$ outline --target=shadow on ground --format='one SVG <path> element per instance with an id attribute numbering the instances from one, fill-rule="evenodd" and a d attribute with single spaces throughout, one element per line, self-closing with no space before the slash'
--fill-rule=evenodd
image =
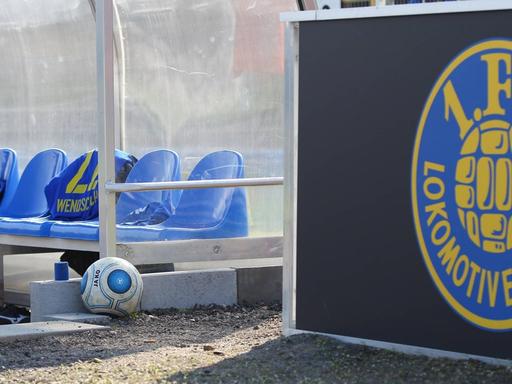
<path id="1" fill-rule="evenodd" d="M 97 359 L 106 360 L 114 357 L 155 350 L 164 347 L 173 347 L 182 348 L 210 343 L 246 328 L 252 328 L 269 318 L 279 316 L 279 307 L 233 307 L 223 308 L 211 306 L 192 310 L 169 310 L 138 314 L 132 318 L 113 320 L 110 330 L 87 332 L 65 336 L 45 337 L 37 339 L 6 342 L 0 342 L 0 376 L 3 371 L 10 370 L 60 366 Z"/>
<path id="2" fill-rule="evenodd" d="M 248 353 L 224 360 L 216 364 L 191 371 L 168 376 L 165 381 L 175 383 L 373 383 L 377 384 L 422 383 L 448 383 L 452 384 L 465 383 L 483 384 L 488 383 L 512 383 L 512 372 L 510 368 L 488 365 L 480 362 L 469 360 L 461 361 L 413 356 L 360 346 L 343 344 L 328 338 L 312 335 L 300 335 L 274 340 L 253 349 Z"/>

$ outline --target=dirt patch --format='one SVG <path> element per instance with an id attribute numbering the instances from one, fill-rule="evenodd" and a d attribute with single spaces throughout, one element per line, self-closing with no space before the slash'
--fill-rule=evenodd
<path id="1" fill-rule="evenodd" d="M 42 383 L 146 383 L 379 383 L 512 383 L 512 372 L 510 368 L 492 366 L 474 361 L 459 361 L 411 356 L 369 348 L 342 344 L 324 337 L 305 335 L 283 338 L 280 334 L 280 311 L 277 307 L 260 306 L 256 307 L 205 308 L 187 311 L 164 311 L 139 314 L 131 318 L 113 321 L 111 331 L 63 336 L 27 341 L 0 343 L 0 382 L 13 383 L 25 382 Z"/>

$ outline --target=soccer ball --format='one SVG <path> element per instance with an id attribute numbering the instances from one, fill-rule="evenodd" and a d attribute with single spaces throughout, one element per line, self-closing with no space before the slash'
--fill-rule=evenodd
<path id="1" fill-rule="evenodd" d="M 92 264 L 87 270 L 83 276 L 81 283 L 81 294 L 84 305 L 93 313 L 110 314 L 118 316 L 125 316 L 136 311 L 141 299 L 143 288 L 142 278 L 137 270 L 132 264 L 125 260 L 114 257 L 107 257 L 99 260 Z"/>

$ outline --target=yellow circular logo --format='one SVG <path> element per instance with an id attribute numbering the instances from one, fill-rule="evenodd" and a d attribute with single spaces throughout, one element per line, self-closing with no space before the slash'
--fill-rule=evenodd
<path id="1" fill-rule="evenodd" d="M 512 41 L 504 39 L 493 39 L 477 43 L 456 56 L 443 72 L 435 84 L 422 113 L 415 142 L 412 172 L 412 200 L 416 232 L 425 263 L 434 282 L 444 298 L 454 310 L 466 320 L 481 328 L 496 331 L 512 331 L 512 73 Z"/>

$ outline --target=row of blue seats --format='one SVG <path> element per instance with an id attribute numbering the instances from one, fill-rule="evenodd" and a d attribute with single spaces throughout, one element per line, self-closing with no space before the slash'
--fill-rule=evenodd
<path id="1" fill-rule="evenodd" d="M 248 236 L 248 227 L 246 197 L 244 188 L 210 188 L 179 191 L 173 190 L 121 193 L 116 204 L 117 228 L 117 238 L 119 242 L 153 241 L 237 237 Z M 48 203 L 43 190 L 50 180 L 64 170 L 68 163 L 66 154 L 58 149 L 48 149 L 37 154 L 27 165 L 21 177 L 18 172 L 16 153 L 10 149 L 1 149 L 0 177 L 3 188 L 3 196 L 0 205 L 0 234 L 62 238 L 82 240 L 99 240 L 98 219 L 83 221 L 50 220 L 46 215 L 48 211 Z M 156 150 L 145 155 L 134 165 L 126 179 L 127 183 L 174 181 L 180 180 L 180 163 L 179 156 L 171 150 Z M 235 151 L 224 150 L 208 154 L 199 161 L 190 174 L 188 180 L 243 178 L 243 157 Z M 147 207 L 152 203 L 163 203 L 172 208 L 172 214 L 163 222 L 151 225 L 121 224 L 132 214 Z"/>

